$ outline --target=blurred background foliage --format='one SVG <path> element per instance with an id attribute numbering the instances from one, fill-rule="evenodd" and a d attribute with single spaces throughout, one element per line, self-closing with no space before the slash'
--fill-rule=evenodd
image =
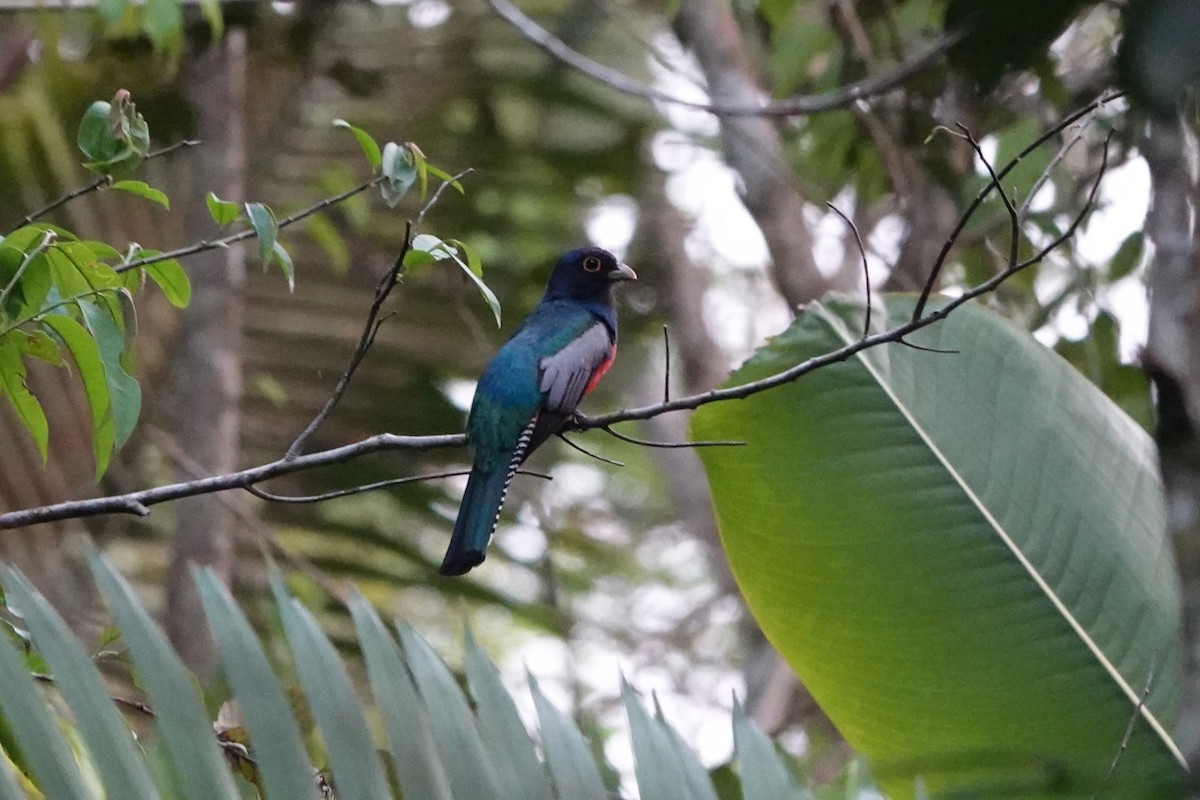
<path id="1" fill-rule="evenodd" d="M 186 5 L 177 59 L 134 6 L 107 17 L 91 9 L 13 8 L 0 12 L 0 186 L 0 231 L 86 179 L 73 147 L 75 125 L 91 101 L 130 90 L 159 147 L 213 129 L 243 128 L 244 199 L 268 203 L 280 217 L 361 181 L 370 173 L 352 137 L 330 124 L 341 117 L 385 140 L 416 141 L 431 161 L 453 173 L 469 167 L 465 196 L 447 192 L 426 220 L 425 231 L 466 241 L 478 251 L 505 312 L 503 333 L 458 271 L 425 268 L 407 277 L 387 309 L 392 314 L 335 415 L 313 438 L 310 449 L 341 445 L 379 431 L 419 434 L 461 431 L 473 380 L 497 345 L 538 299 L 556 253 L 588 240 L 619 252 L 642 278 L 621 295 L 621 357 L 585 412 L 649 402 L 663 395 L 663 324 L 671 331 L 673 393 L 710 388 L 821 289 L 862 290 L 860 255 L 827 201 L 846 211 L 864 236 L 873 287 L 919 288 L 959 213 L 989 180 L 966 143 L 934 128 L 964 123 L 1001 164 L 1059 119 L 1112 87 L 1121 11 L 1109 3 L 1012 4 L 1040 33 L 1020 48 L 968 38 L 949 59 L 878 100 L 809 116 L 765 122 L 779 153 L 740 135 L 737 120 L 619 94 L 554 62 L 476 0 L 388 2 L 225 3 L 221 71 L 205 60 L 213 30 L 199 9 Z M 231 583 L 251 608 L 265 594 L 264 550 L 280 561 L 336 643 L 352 643 L 343 582 L 352 579 L 376 607 L 422 630 L 442 653 L 456 653 L 464 619 L 514 680 L 525 664 L 557 699 L 570 701 L 595 732 L 611 731 L 619 705 L 618 669 L 641 690 L 655 689 L 667 712 L 714 763 L 728 756 L 731 689 L 746 699 L 751 717 L 798 752 L 821 751 L 814 777 L 825 781 L 845 764 L 836 736 L 747 618 L 716 543 L 702 472 L 692 454 L 638 448 L 592 431 L 579 442 L 625 467 L 604 465 L 562 445 L 530 462 L 555 480 L 518 479 L 486 564 L 461 581 L 435 574 L 464 481 L 449 479 L 308 505 L 268 504 L 231 492 L 215 500 L 236 552 Z M 1107 132 L 1115 130 L 1108 179 L 1082 236 L 1007 284 L 988 301 L 1057 349 L 1147 427 L 1151 421 L 1147 380 L 1130 362 L 1144 330 L 1141 224 L 1148 188 L 1124 101 L 1115 99 L 1033 154 L 1005 182 L 1050 240 L 1081 206 Z M 357 340 L 375 281 L 395 257 L 416 200 L 391 211 L 375 194 L 358 196 L 281 237 L 296 260 L 296 290 L 251 263 L 238 293 L 240 338 L 226 365 L 241 375 L 236 462 L 244 467 L 277 458 L 325 401 Z M 179 315 L 153 290 L 140 297 L 139 374 L 147 401 L 141 424 L 98 487 L 91 484 L 87 422 L 72 378 L 50 368 L 32 375 L 52 422 L 51 459 L 45 468 L 7 407 L 0 408 L 0 511 L 169 482 L 207 473 L 175 433 L 204 397 L 179 395 L 172 372 L 185 361 Z M 886 2 L 764 0 L 719 7 L 734 25 L 746 75 L 775 97 L 824 91 L 894 66 L 931 45 L 947 20 L 1007 4 L 905 0 Z M 714 77 L 703 53 L 707 33 L 682 24 L 708 0 L 661 4 L 608 0 L 540 0 L 522 7 L 576 49 L 662 90 L 701 100 Z M 107 516 L 4 533 L 0 556 L 21 566 L 82 631 L 103 626 L 79 576 L 81 537 L 91 536 L 164 614 L 177 513 L 167 504 L 144 520 Z M 139 177 L 170 192 L 175 211 L 105 191 L 64 206 L 53 219 L 93 238 L 165 249 L 214 234 L 188 219 L 186 207 L 217 187 L 189 149 L 146 163 Z M 270 484 L 273 492 L 302 495 L 468 464 L 464 451 L 376 455 Z M 969 225 L 948 263 L 944 287 L 978 283 L 1002 266 L 1009 217 L 993 197 Z M 781 235 L 763 212 L 762 171 L 782 182 L 803 213 Z M 244 85 L 234 105 L 205 104 L 196 81 L 215 76 Z M 662 420 L 630 432 L 664 440 L 683 436 L 684 420 Z M 1061 162 L 1035 196 L 1032 180 L 1056 157 Z M 1003 61 L 972 61 L 987 46 Z"/>

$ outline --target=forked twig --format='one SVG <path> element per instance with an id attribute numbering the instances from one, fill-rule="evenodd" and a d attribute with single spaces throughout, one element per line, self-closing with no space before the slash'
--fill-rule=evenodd
<path id="1" fill-rule="evenodd" d="M 626 466 L 623 462 L 605 457 L 590 451 L 568 438 L 564 433 L 560 432 L 557 437 L 574 449 L 598 461 L 620 467 Z"/>

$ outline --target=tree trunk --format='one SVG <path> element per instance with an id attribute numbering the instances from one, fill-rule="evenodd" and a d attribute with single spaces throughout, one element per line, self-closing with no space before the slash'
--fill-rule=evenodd
<path id="1" fill-rule="evenodd" d="M 211 251 L 193 258 L 188 266 L 193 288 L 191 303 L 182 316 L 174 353 L 176 402 L 175 441 L 193 464 L 210 473 L 228 472 L 237 468 L 239 435 L 239 403 L 242 386 L 240 343 L 244 273 L 243 249 L 236 247 Z M 180 81 L 197 114 L 195 134 L 205 145 L 197 150 L 185 225 L 190 239 L 201 240 L 215 227 L 207 212 L 204 199 L 208 190 L 239 204 L 244 198 L 245 144 L 244 114 L 246 45 L 244 31 L 233 30 L 220 42 L 189 60 Z M 223 494 L 182 499 L 177 505 L 177 528 L 170 550 L 166 590 L 167 598 L 166 625 L 169 637 L 186 664 L 203 679 L 215 665 L 215 651 L 190 572 L 192 563 L 209 567 L 228 583 L 232 570 L 234 517 Z M 181 479 L 196 477 L 182 473 Z"/>

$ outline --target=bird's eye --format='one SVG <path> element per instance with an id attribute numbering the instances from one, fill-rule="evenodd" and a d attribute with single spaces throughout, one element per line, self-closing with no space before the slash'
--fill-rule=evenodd
<path id="1" fill-rule="evenodd" d="M 590 273 L 598 272 L 602 266 L 601 260 L 595 256 L 588 256 L 582 262 L 584 270 Z"/>

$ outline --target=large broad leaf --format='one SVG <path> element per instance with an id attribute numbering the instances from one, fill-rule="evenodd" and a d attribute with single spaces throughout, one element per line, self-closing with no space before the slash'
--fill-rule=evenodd
<path id="1" fill-rule="evenodd" d="M 707 405 L 694 416 L 696 437 L 746 440 L 748 447 L 702 450 L 728 560 L 755 617 L 851 744 L 872 760 L 884 786 L 894 797 L 912 797 L 918 777 L 932 796 L 1090 797 L 1167 798 L 1176 795 L 1184 767 L 1168 733 L 1176 719 L 1180 685 L 1179 596 L 1167 543 L 1153 446 L 1141 429 L 1061 359 L 996 316 L 971 304 L 910 338 L 919 345 L 958 351 L 947 355 L 887 344 L 741 402 Z M 854 341 L 862 329 L 862 308 L 837 299 L 813 307 L 730 378 L 734 385 L 756 380 Z M 877 329 L 908 319 L 914 299 L 894 296 L 874 312 Z"/>

